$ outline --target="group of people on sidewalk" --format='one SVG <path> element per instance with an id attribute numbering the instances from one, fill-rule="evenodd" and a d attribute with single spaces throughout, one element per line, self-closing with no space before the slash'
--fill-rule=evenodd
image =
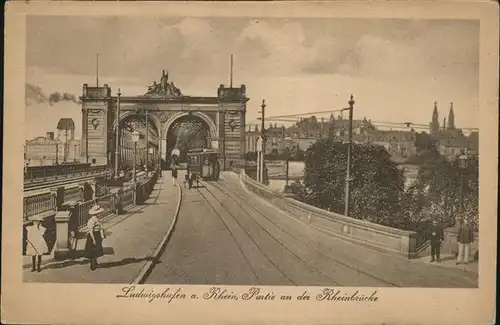
<path id="1" fill-rule="evenodd" d="M 470 223 L 470 220 L 466 217 L 458 220 L 459 224 L 457 236 L 458 250 L 456 265 L 463 264 L 461 263 L 468 264 L 470 257 L 471 245 L 474 241 L 474 231 L 473 227 Z M 431 249 L 431 262 L 440 262 L 440 254 L 441 246 L 444 241 L 444 232 L 442 227 L 438 225 L 438 221 L 435 218 L 432 225 L 429 230 L 429 234 L 428 237 L 430 241 Z"/>
<path id="2" fill-rule="evenodd" d="M 101 223 L 99 220 L 99 216 L 104 212 L 103 208 L 96 204 L 89 211 L 89 218 L 87 224 L 87 233 L 84 251 L 84 257 L 90 260 L 90 269 L 95 270 L 98 266 L 97 259 L 105 254 L 102 244 L 103 240 L 106 236 Z M 26 255 L 32 257 L 32 272 L 41 272 L 41 268 L 42 256 L 49 254 L 49 249 L 45 238 L 46 228 L 42 226 L 43 218 L 39 216 L 34 216 L 28 219 L 34 223 L 26 228 L 27 232 L 26 242 L 27 240 Z"/>

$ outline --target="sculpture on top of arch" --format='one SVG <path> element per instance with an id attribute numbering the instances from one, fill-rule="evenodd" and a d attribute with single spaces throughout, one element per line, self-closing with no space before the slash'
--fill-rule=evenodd
<path id="1" fill-rule="evenodd" d="M 176 87 L 173 82 L 168 81 L 169 74 L 167 70 L 166 74 L 163 69 L 159 84 L 155 80 L 152 85 L 148 87 L 148 92 L 144 95 L 149 96 L 174 97 L 181 97 L 183 96 L 179 88 Z"/>

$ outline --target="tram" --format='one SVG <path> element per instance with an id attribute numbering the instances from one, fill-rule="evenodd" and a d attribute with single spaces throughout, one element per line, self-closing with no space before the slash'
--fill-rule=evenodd
<path id="1" fill-rule="evenodd" d="M 190 149 L 187 154 L 188 161 L 187 166 L 188 173 L 190 172 L 193 178 L 198 179 L 218 181 L 220 175 L 219 152 L 215 149 Z"/>

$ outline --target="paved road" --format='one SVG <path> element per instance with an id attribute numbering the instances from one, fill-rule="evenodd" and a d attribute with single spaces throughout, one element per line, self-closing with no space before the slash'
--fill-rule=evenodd
<path id="1" fill-rule="evenodd" d="M 429 287 L 477 287 L 477 277 L 473 274 L 457 269 L 445 269 L 403 259 L 349 243 L 310 227 L 284 214 L 271 205 L 244 190 L 235 176 L 225 173 L 218 183 L 203 183 L 204 188 L 186 190 L 177 225 L 163 255 L 148 279 L 146 283 L 199 284 L 284 285 L 398 286 Z"/>

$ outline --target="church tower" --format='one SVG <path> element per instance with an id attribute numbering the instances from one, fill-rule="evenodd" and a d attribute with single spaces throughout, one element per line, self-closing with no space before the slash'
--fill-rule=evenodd
<path id="1" fill-rule="evenodd" d="M 454 118 L 453 103 L 450 103 L 450 109 L 448 118 L 448 122 L 447 129 L 450 130 L 455 130 Z"/>
<path id="2" fill-rule="evenodd" d="M 439 118 L 437 106 L 437 102 L 434 102 L 434 108 L 432 116 L 432 121 L 430 124 L 430 132 L 431 136 L 439 137 L 439 122 L 438 118 Z"/>

